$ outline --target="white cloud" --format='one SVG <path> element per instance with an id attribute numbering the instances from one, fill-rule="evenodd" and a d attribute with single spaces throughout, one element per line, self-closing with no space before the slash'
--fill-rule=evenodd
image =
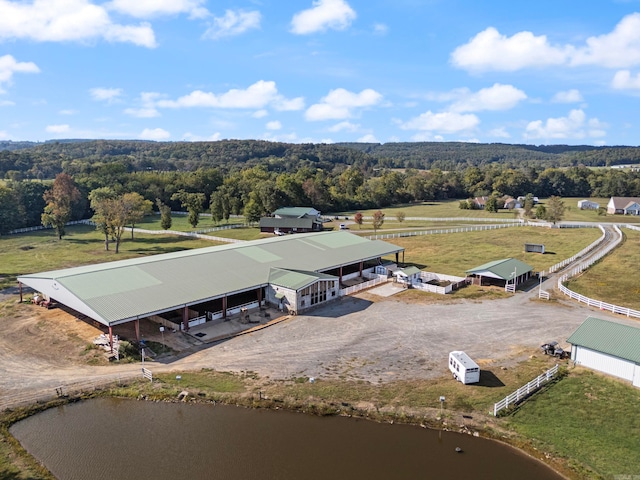
<path id="1" fill-rule="evenodd" d="M 109 88 L 98 87 L 88 90 L 92 98 L 97 101 L 107 101 L 109 104 L 115 101 L 122 95 L 123 91 L 121 88 Z"/>
<path id="2" fill-rule="evenodd" d="M 10 138 L 9 134 L 5 131 L 1 131 L 0 129 L 0 139 L 5 140 Z"/>
<path id="3" fill-rule="evenodd" d="M 131 116 L 139 118 L 154 118 L 161 115 L 159 111 L 155 107 L 155 101 L 163 96 L 159 93 L 155 92 L 142 92 L 140 95 L 139 102 L 142 107 L 134 108 L 128 108 L 124 110 L 124 113 Z"/>
<path id="4" fill-rule="evenodd" d="M 360 128 L 360 124 L 354 124 L 348 121 L 344 121 L 339 123 L 328 128 L 328 131 L 331 132 L 348 131 L 346 132 L 357 132 Z"/>
<path id="5" fill-rule="evenodd" d="M 5 55 L 0 58 L 0 93 L 4 93 L 2 86 L 3 83 L 10 83 L 15 72 L 16 73 L 38 73 L 41 71 L 34 62 L 19 62 L 11 55 Z"/>
<path id="6" fill-rule="evenodd" d="M 342 88 L 338 88 L 330 91 L 328 95 L 321 99 L 320 103 L 310 106 L 305 113 L 305 118 L 311 121 L 315 121 L 337 119 L 344 119 L 352 117 L 354 108 L 362 108 L 374 106 L 378 104 L 382 101 L 382 95 L 374 90 L 370 89 L 363 90 L 359 93 L 354 93 Z"/>
<path id="7" fill-rule="evenodd" d="M 260 28 L 261 16 L 260 11 L 251 11 L 247 12 L 240 10 L 235 11 L 231 10 L 226 10 L 224 17 L 214 17 L 212 24 L 207 30 L 204 35 L 205 38 L 217 39 L 219 38 L 239 35 L 249 30 Z"/>
<path id="8" fill-rule="evenodd" d="M 625 90 L 630 90 L 640 89 L 640 73 L 632 76 L 630 70 L 619 70 L 614 76 L 612 80 L 611 84 L 614 89 Z"/>
<path id="9" fill-rule="evenodd" d="M 203 0 L 114 0 L 104 5 L 109 9 L 114 10 L 120 13 L 139 18 L 146 18 L 167 15 L 176 15 L 182 13 L 187 13 L 193 18 L 202 18 L 209 14 L 206 8 L 202 7 Z"/>
<path id="10" fill-rule="evenodd" d="M 567 117 L 549 118 L 545 121 L 539 120 L 530 122 L 525 129 L 524 137 L 527 139 L 582 139 L 588 137 L 602 137 L 606 135 L 606 129 L 607 125 L 601 122 L 597 118 L 588 119 L 584 111 L 580 109 L 575 109 L 570 111 Z"/>
<path id="11" fill-rule="evenodd" d="M 430 110 L 404 123 L 400 124 L 400 128 L 407 130 L 417 130 L 432 131 L 444 134 L 455 133 L 474 129 L 480 122 L 477 116 L 473 114 L 463 114 L 451 112 L 432 113 Z"/>
<path id="12" fill-rule="evenodd" d="M 377 23 L 373 25 L 373 30 L 374 34 L 379 35 L 385 35 L 387 34 L 389 29 L 387 25 L 381 23 Z"/>
<path id="13" fill-rule="evenodd" d="M 46 126 L 45 130 L 46 132 L 59 134 L 68 132 L 70 130 L 70 126 L 67 124 L 61 124 L 57 125 L 50 125 Z"/>
<path id="14" fill-rule="evenodd" d="M 467 89 L 457 90 L 460 98 L 449 107 L 449 110 L 453 112 L 468 112 L 508 110 L 516 106 L 520 101 L 524 100 L 528 97 L 523 91 L 516 88 L 511 85 L 504 85 L 496 83 L 491 87 L 482 89 L 474 93 L 469 92 Z"/>
<path id="15" fill-rule="evenodd" d="M 489 136 L 499 138 L 508 138 L 512 137 L 510 135 L 504 127 L 500 127 L 489 131 L 488 134 Z"/>
<path id="16" fill-rule="evenodd" d="M 283 127 L 282 126 L 281 122 L 276 120 L 277 121 L 271 121 L 266 124 L 266 128 L 269 130 L 273 131 L 275 130 L 279 130 Z"/>
<path id="17" fill-rule="evenodd" d="M 355 12 L 345 0 L 318 0 L 313 2 L 313 7 L 302 11 L 295 14 L 291 22 L 291 32 L 297 34 L 308 34 L 325 31 L 329 29 L 339 30 L 343 30 L 350 26 L 357 16 Z"/>
<path id="18" fill-rule="evenodd" d="M 0 102 L 0 107 L 13 106 L 15 106 L 15 102 L 8 100 L 3 100 L 1 101 Z"/>
<path id="19" fill-rule="evenodd" d="M 183 136 L 183 140 L 188 141 L 196 142 L 197 141 L 217 141 L 221 139 L 222 137 L 220 132 L 216 132 L 209 136 L 204 137 L 187 132 Z"/>
<path id="20" fill-rule="evenodd" d="M 253 113 L 252 116 L 254 118 L 262 118 L 266 116 L 268 116 L 268 111 L 264 109 L 260 109 Z"/>
<path id="21" fill-rule="evenodd" d="M 155 141 L 166 140 L 171 136 L 169 132 L 161 128 L 150 129 L 146 128 L 140 133 L 138 137 L 144 140 L 157 140 Z"/>
<path id="22" fill-rule="evenodd" d="M 380 143 L 378 139 L 372 134 L 367 134 L 357 139 L 356 141 L 362 143 Z"/>
<path id="23" fill-rule="evenodd" d="M 57 112 L 61 115 L 74 115 L 78 113 L 80 113 L 76 110 L 70 109 L 64 109 Z"/>
<path id="24" fill-rule="evenodd" d="M 29 39 L 42 42 L 53 42 L 74 41 L 85 42 L 103 39 L 112 42 L 132 43 L 136 45 L 152 48 L 156 46 L 155 35 L 149 23 L 141 23 L 137 25 L 124 25 L 113 23 L 104 7 L 90 3 L 88 0 L 33 0 L 32 2 L 0 0 L 0 39 Z"/>
<path id="25" fill-rule="evenodd" d="M 545 35 L 536 36 L 531 32 L 525 31 L 519 32 L 510 37 L 502 34 L 494 27 L 490 27 L 479 33 L 467 43 L 456 48 L 451 55 L 451 61 L 454 66 L 471 71 L 514 71 L 526 68 L 539 68 L 555 66 L 565 66 L 570 67 L 592 65 L 607 68 L 622 68 L 640 65 L 640 13 L 634 13 L 624 17 L 610 33 L 587 38 L 583 45 L 552 45 Z"/>
<path id="26" fill-rule="evenodd" d="M 575 103 L 582 102 L 583 98 L 579 90 L 575 89 L 569 89 L 571 90 L 557 92 L 552 99 L 552 102 L 557 103 Z"/>

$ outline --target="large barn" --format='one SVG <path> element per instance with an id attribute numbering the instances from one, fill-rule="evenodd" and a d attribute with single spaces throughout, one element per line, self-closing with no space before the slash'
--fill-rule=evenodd
<path id="1" fill-rule="evenodd" d="M 588 317 L 566 341 L 572 345 L 571 359 L 577 364 L 630 381 L 635 387 L 640 387 L 640 328 L 633 327 L 592 317 Z"/>
<path id="2" fill-rule="evenodd" d="M 139 333 L 139 319 L 148 318 L 173 322 L 176 328 L 186 329 L 209 320 L 215 320 L 239 313 L 241 309 L 257 308 L 267 302 L 279 308 L 294 313 L 338 297 L 342 282 L 372 272 L 382 261 L 382 257 L 395 254 L 396 258 L 404 249 L 383 241 L 366 239 L 347 232 L 336 231 L 295 235 L 191 250 L 20 276 L 17 281 L 43 294 L 45 298 L 58 302 L 108 327 L 110 332 L 113 326 L 133 321 Z"/>

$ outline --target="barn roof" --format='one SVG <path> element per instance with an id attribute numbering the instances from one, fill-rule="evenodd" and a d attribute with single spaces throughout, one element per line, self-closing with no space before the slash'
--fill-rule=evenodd
<path id="1" fill-rule="evenodd" d="M 314 216 L 315 217 L 318 212 L 317 210 L 311 207 L 282 207 L 273 212 L 274 216 L 287 217 L 302 217 L 306 215 Z"/>
<path id="2" fill-rule="evenodd" d="M 592 317 L 588 317 L 567 340 L 568 343 L 600 352 L 640 364 L 640 328 L 633 327 Z"/>
<path id="3" fill-rule="evenodd" d="M 272 268 L 313 272 L 325 271 L 342 266 L 399 252 L 403 248 L 378 240 L 372 241 L 347 232 L 337 231 L 294 235 L 183 251 L 20 276 L 19 281 L 72 308 L 106 325 L 119 323 L 180 308 L 267 285 Z"/>
<path id="4" fill-rule="evenodd" d="M 466 271 L 466 273 L 481 276 L 486 276 L 505 280 L 509 280 L 513 279 L 513 273 L 516 272 L 518 276 L 524 274 L 533 270 L 533 267 L 519 260 L 512 258 L 492 261 Z"/>

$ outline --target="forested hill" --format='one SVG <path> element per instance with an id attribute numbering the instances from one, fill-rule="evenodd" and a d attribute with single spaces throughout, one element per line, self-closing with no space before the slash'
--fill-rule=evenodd
<path id="1" fill-rule="evenodd" d="M 459 169 L 468 166 L 481 166 L 493 163 L 499 163 L 505 166 L 514 168 L 526 166 L 562 167 L 583 165 L 588 166 L 602 166 L 635 163 L 640 163 L 640 147 L 619 146 L 609 147 L 554 145 L 546 145 L 490 144 L 484 144 L 460 142 L 404 142 L 383 144 L 367 143 L 342 143 L 336 144 L 365 152 L 375 158 L 381 166 L 403 168 L 413 168 L 422 169 L 439 168 L 443 170 Z"/>

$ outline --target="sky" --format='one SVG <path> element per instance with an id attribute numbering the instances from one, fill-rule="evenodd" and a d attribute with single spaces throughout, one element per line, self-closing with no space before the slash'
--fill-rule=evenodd
<path id="1" fill-rule="evenodd" d="M 228 139 L 258 139 L 297 143 L 448 141 L 524 144 L 640 145 L 640 0 L 564 0 L 527 2 L 490 0 L 0 0 L 0 140 L 33 141 L 74 138 L 135 139 L 166 141 L 206 141 Z"/>

